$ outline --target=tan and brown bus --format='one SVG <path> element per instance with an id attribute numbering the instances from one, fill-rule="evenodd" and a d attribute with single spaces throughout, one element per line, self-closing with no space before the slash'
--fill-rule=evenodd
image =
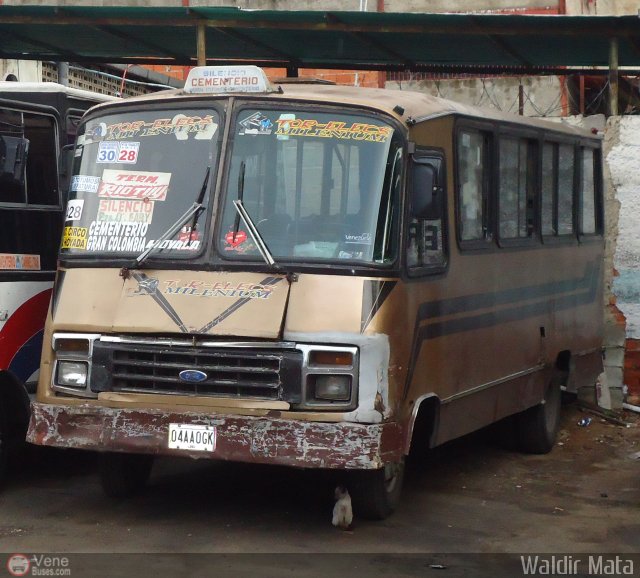
<path id="1" fill-rule="evenodd" d="M 561 389 L 593 382 L 601 370 L 603 214 L 600 139 L 575 128 L 468 107 L 417 93 L 314 84 L 270 84 L 260 69 L 199 67 L 191 72 L 185 89 L 98 105 L 85 117 L 76 144 L 71 190 L 57 276 L 46 330 L 37 401 L 34 405 L 28 439 L 36 444 L 101 451 L 101 481 L 108 495 L 125 495 L 141 488 L 149 477 L 153 456 L 166 455 L 343 470 L 359 515 L 385 518 L 398 504 L 406 456 L 411 449 L 432 447 L 512 415 L 515 435 L 523 451 L 542 453 L 551 450 L 558 426 Z"/>

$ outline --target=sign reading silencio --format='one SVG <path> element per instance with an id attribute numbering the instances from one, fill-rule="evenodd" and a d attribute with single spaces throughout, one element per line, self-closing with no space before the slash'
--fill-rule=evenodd
<path id="1" fill-rule="evenodd" d="M 195 67 L 190 71 L 186 81 L 184 90 L 188 93 L 264 93 L 274 91 L 263 70 L 256 66 L 248 65 L 246 66 L 208 66 Z"/>

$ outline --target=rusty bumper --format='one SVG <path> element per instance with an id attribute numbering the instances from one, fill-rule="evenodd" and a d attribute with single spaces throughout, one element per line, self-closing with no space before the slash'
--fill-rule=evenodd
<path id="1" fill-rule="evenodd" d="M 361 469 L 378 469 L 386 463 L 399 461 L 402 456 L 402 438 L 400 425 L 394 423 L 376 424 L 332 423 L 312 422 L 280 418 L 196 413 L 175 413 L 154 409 L 118 409 L 85 405 L 79 406 L 64 406 L 33 403 L 27 441 L 39 445 L 102 451 L 168 455 L 247 462 L 277 464 L 310 468 Z M 168 449 L 169 423 L 215 426 L 217 439 L 215 450 L 211 452 Z"/>

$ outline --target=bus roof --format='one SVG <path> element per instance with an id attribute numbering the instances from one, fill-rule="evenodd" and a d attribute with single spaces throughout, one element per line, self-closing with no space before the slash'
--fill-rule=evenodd
<path id="1" fill-rule="evenodd" d="M 432 96 L 426 93 L 412 91 L 372 88 L 365 88 L 341 85 L 307 84 L 300 82 L 293 84 L 274 84 L 282 89 L 279 92 L 213 95 L 209 94 L 188 94 L 183 89 L 162 91 L 150 94 L 128 98 L 122 102 L 130 103 L 153 102 L 178 99 L 186 101 L 193 99 L 203 100 L 203 98 L 217 99 L 235 96 L 250 99 L 270 100 L 279 101 L 290 99 L 321 104 L 344 104 L 364 107 L 385 113 L 405 123 L 410 117 L 418 123 L 433 118 L 451 115 L 469 116 L 484 120 L 491 120 L 524 125 L 579 136 L 593 138 L 593 134 L 587 130 L 559 122 L 506 113 L 492 109 L 472 106 Z M 399 115 L 398 106 L 404 111 Z"/>
<path id="2" fill-rule="evenodd" d="M 70 97 L 97 102 L 110 102 L 120 100 L 118 97 L 89 91 L 66 86 L 52 82 L 26 82 L 0 81 L 0 93 L 4 93 L 8 92 L 15 93 L 27 93 L 31 92 L 48 93 L 63 93 Z"/>

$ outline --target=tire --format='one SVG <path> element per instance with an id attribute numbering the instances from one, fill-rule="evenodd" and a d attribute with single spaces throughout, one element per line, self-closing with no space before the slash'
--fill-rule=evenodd
<path id="1" fill-rule="evenodd" d="M 2 486 L 5 480 L 8 469 L 9 441 L 8 420 L 7 422 L 5 411 L 2 405 L 0 405 L 0 487 Z"/>
<path id="2" fill-rule="evenodd" d="M 394 512 L 400 501 L 405 468 L 404 461 L 399 463 L 389 463 L 383 468 L 376 470 L 359 470 L 351 473 L 350 488 L 354 513 L 359 517 L 372 520 L 381 520 L 386 518 Z"/>
<path id="3" fill-rule="evenodd" d="M 105 494 L 113 498 L 122 498 L 129 497 L 138 493 L 144 488 L 150 476 L 154 458 L 150 455 L 145 455 L 118 453 L 105 453 L 100 455 L 99 468 L 101 485 Z"/>
<path id="4" fill-rule="evenodd" d="M 543 401 L 539 404 L 521 413 L 516 416 L 516 428 L 518 444 L 518 448 L 525 453 L 538 454 L 545 454 L 551 451 L 555 443 L 560 422 L 561 404 L 562 395 L 559 383 L 553 382 L 547 388 Z"/>

